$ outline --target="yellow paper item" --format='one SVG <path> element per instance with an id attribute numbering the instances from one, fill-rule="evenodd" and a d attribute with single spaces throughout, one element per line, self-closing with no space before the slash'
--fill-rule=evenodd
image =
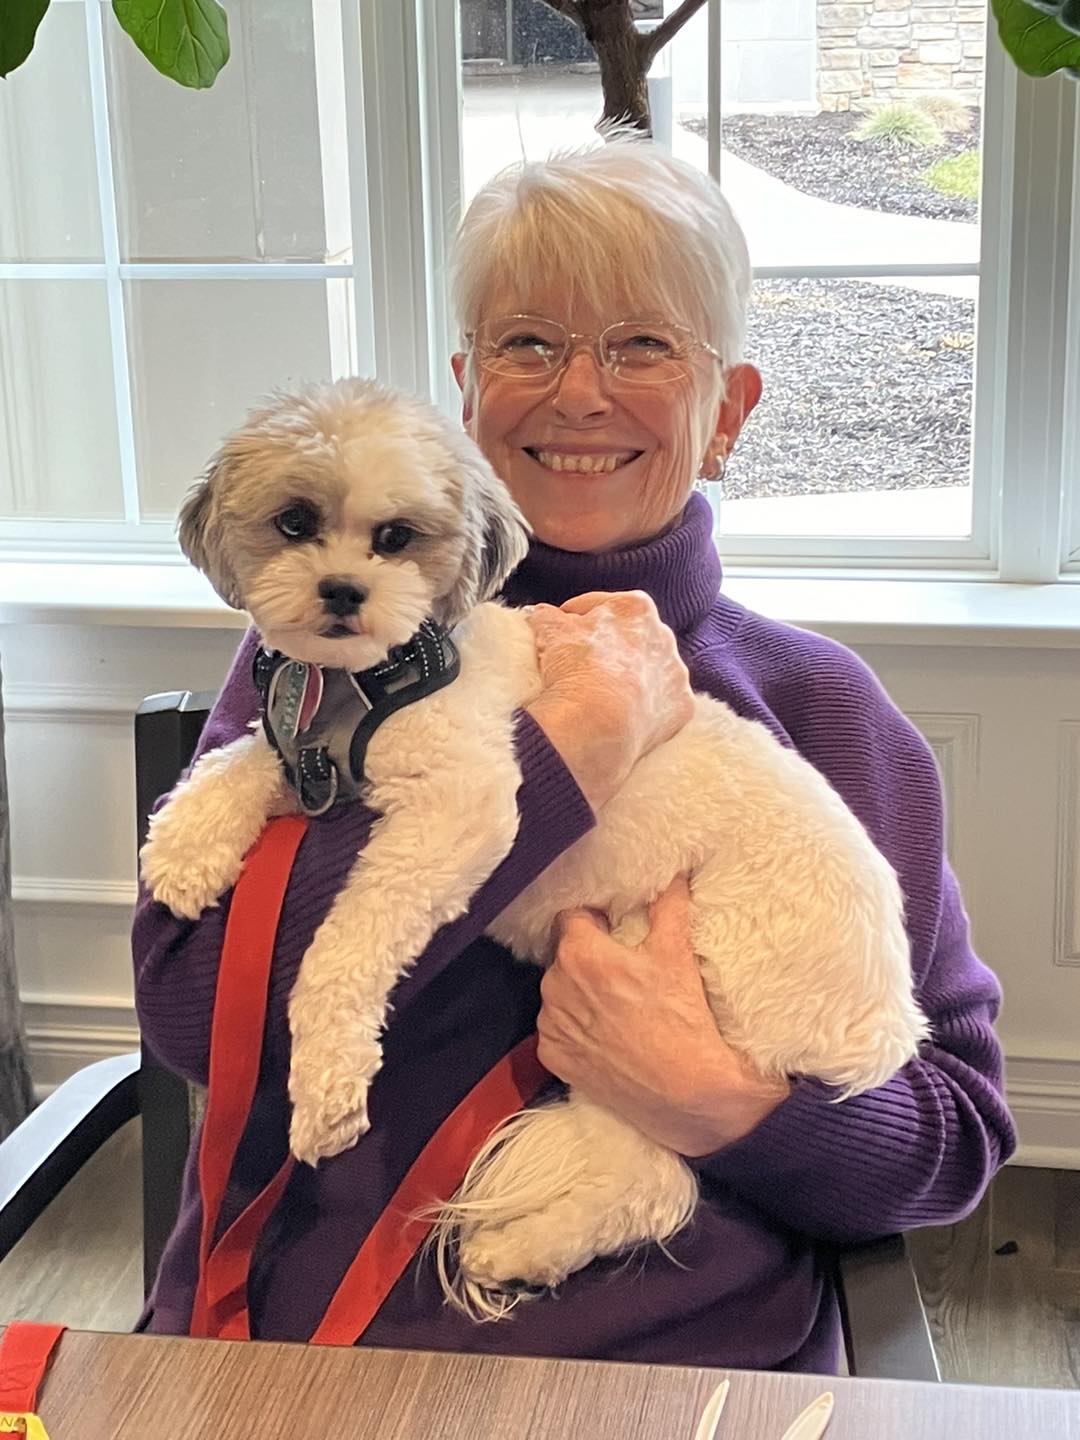
<path id="1" fill-rule="evenodd" d="M 0 1436 L 9 1435 L 17 1437 L 21 1440 L 50 1440 L 40 1417 L 32 1413 L 17 1414 L 9 1413 L 0 1413 Z"/>

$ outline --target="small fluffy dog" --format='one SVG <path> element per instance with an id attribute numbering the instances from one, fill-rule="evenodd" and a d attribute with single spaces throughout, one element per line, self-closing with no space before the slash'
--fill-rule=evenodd
<path id="1" fill-rule="evenodd" d="M 366 1096 L 377 1069 L 389 995 L 439 927 L 459 915 L 514 843 L 518 823 L 512 715 L 542 688 L 526 614 L 489 601 L 524 555 L 528 537 L 521 515 L 475 445 L 433 407 L 365 381 L 350 380 L 279 398 L 227 439 L 181 512 L 181 546 L 230 605 L 249 610 L 268 650 L 361 680 L 434 620 L 452 632 L 461 667 L 453 682 L 396 712 L 374 731 L 366 751 L 364 799 L 381 816 L 304 958 L 291 999 L 291 1150 L 310 1164 L 348 1148 L 367 1128 Z M 724 1038 L 767 1076 L 810 1074 L 838 1088 L 838 1099 L 880 1085 L 913 1055 L 928 1026 L 914 1001 L 899 882 L 857 820 L 814 767 L 724 704 L 701 695 L 683 731 L 642 759 L 592 829 L 524 891 L 487 932 L 522 959 L 550 962 L 554 921 L 562 910 L 584 905 L 606 914 L 616 937 L 633 945 L 647 932 L 647 906 L 681 872 L 691 877 L 691 932 L 709 1002 Z M 513 1304 L 507 1281 L 550 1287 L 600 1255 L 671 1236 L 697 1204 L 696 1180 L 684 1161 L 573 1091 L 559 1102 L 520 1113 L 492 1136 L 438 1225 L 440 1271 L 448 1296 L 476 1317 L 497 1317 Z M 151 894 L 178 915 L 194 918 L 236 882 L 246 853 L 271 816 L 299 808 L 278 754 L 260 730 L 203 757 L 153 820 L 141 862 Z"/>

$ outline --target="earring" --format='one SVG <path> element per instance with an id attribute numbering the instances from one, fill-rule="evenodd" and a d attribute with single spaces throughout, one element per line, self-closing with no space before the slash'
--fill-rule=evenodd
<path id="1" fill-rule="evenodd" d="M 728 441 L 726 436 L 718 436 L 715 448 L 711 447 L 706 453 L 699 471 L 698 479 L 705 483 L 718 483 L 723 480 L 728 459 Z"/>

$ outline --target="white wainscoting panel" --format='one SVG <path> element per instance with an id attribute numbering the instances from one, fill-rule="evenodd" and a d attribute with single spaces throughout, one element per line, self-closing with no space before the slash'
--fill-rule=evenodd
<path id="1" fill-rule="evenodd" d="M 35 1093 L 41 1098 L 79 1069 L 98 1060 L 139 1049 L 139 1031 L 133 1007 L 106 1001 L 83 1000 L 79 1005 L 57 997 L 23 996 L 23 1011 L 30 1052 Z"/>
<path id="2" fill-rule="evenodd" d="M 910 713 L 908 717 L 930 745 L 940 774 L 945 805 L 945 831 L 946 849 L 966 896 L 969 906 L 974 906 L 974 894 L 977 881 L 977 870 L 971 848 L 974 835 L 974 805 L 977 798 L 979 766 L 979 716 L 973 715 Z"/>
<path id="3" fill-rule="evenodd" d="M 222 684 L 241 632 L 100 626 L 13 625 L 1 627 L 7 761 L 11 808 L 13 888 L 16 953 L 23 995 L 51 995 L 73 1008 L 59 1035 L 47 1042 L 52 1069 L 62 1068 L 59 1054 L 84 1022 L 86 1005 L 96 1017 L 101 1006 L 116 1007 L 131 1018 L 132 988 L 129 938 L 136 874 L 133 720 L 138 705 L 147 694 L 176 689 L 213 690 Z M 104 1042 L 97 1021 L 89 1022 L 91 1053 L 96 1055 Z"/>

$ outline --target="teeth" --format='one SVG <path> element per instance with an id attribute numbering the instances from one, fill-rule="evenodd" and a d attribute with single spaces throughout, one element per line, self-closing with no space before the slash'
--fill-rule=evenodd
<path id="1" fill-rule="evenodd" d="M 575 455 L 541 451 L 533 452 L 538 461 L 545 467 L 558 473 L 565 472 L 590 474 L 595 473 L 604 473 L 609 474 L 632 459 L 634 452 L 618 452 L 605 455 Z"/>

